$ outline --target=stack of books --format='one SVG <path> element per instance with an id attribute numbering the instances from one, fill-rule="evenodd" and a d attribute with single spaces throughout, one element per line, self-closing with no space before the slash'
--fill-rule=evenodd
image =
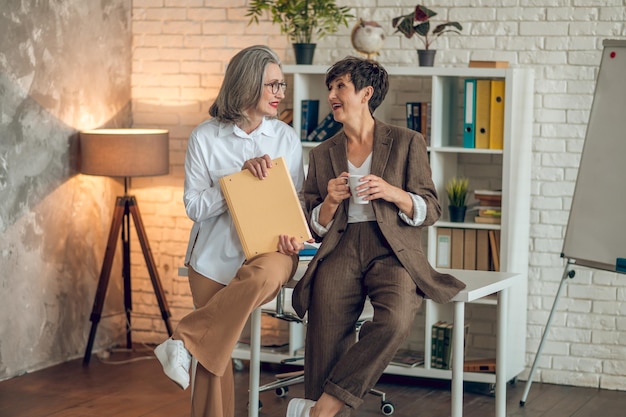
<path id="1" fill-rule="evenodd" d="M 430 102 L 406 102 L 406 112 L 407 128 L 420 132 L 426 141 L 427 146 L 430 146 L 431 115 L 431 109 Z"/>
<path id="2" fill-rule="evenodd" d="M 478 211 L 477 215 L 473 218 L 476 223 L 501 224 L 501 211 L 502 191 L 496 190 L 476 190 L 474 193 L 475 198 L 479 201 L 478 206 L 471 208 Z"/>
<path id="3" fill-rule="evenodd" d="M 453 329 L 454 325 L 445 321 L 440 321 L 432 325 L 431 342 L 431 368 L 442 369 L 452 369 L 452 349 Z M 467 347 L 467 339 L 469 332 L 469 324 L 465 324 L 464 349 Z"/>
<path id="4" fill-rule="evenodd" d="M 336 121 L 331 111 L 305 138 L 304 137 L 303 141 L 315 142 L 321 142 L 333 136 L 343 128 L 343 124 Z"/>

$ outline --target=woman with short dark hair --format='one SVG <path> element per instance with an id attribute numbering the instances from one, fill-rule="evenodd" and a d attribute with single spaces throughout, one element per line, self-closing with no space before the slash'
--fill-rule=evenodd
<path id="1" fill-rule="evenodd" d="M 373 387 L 409 333 L 424 296 L 441 303 L 449 302 L 465 285 L 448 274 L 440 274 L 431 267 L 422 248 L 422 230 L 439 220 L 441 209 L 431 175 L 425 141 L 421 134 L 407 128 L 389 125 L 373 117 L 373 113 L 387 95 L 389 84 L 387 71 L 376 61 L 360 58 L 349 57 L 334 64 L 327 72 L 328 100 L 335 120 L 343 124 L 343 130 L 310 151 L 308 175 L 304 187 L 306 208 L 313 234 L 321 244 L 307 271 L 295 288 L 292 301 L 296 311 L 301 317 L 308 313 L 305 353 L 305 399 L 294 399 L 289 403 L 287 417 L 325 417 L 346 416 L 361 405 L 363 396 Z M 371 300 L 374 311 L 373 320 L 362 325 L 356 342 L 354 331 L 367 297 Z M 363 198 L 367 204 L 353 203 L 347 179 L 351 175 L 359 175 L 361 184 L 356 190 L 356 195 Z"/>

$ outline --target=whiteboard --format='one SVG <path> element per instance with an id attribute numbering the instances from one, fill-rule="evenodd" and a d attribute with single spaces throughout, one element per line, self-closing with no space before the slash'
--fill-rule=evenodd
<path id="1" fill-rule="evenodd" d="M 626 49 L 626 40 L 605 40 L 594 96 L 565 236 L 562 255 L 577 264 L 611 271 L 626 272 L 616 266 L 619 258 L 626 259 Z"/>

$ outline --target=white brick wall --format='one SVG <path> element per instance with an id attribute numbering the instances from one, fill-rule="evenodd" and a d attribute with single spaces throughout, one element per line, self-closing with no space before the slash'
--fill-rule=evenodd
<path id="1" fill-rule="evenodd" d="M 532 363 L 563 272 L 564 263 L 560 253 L 602 49 L 602 40 L 626 38 L 626 8 L 621 0 L 566 0 L 559 2 L 547 0 L 444 0 L 436 2 L 427 0 L 425 4 L 440 13 L 436 18 L 458 20 L 464 27 L 462 36 L 443 36 L 435 44 L 437 66 L 465 66 L 470 59 L 510 60 L 512 66 L 535 69 L 535 111 L 529 288 L 528 301 L 527 356 L 529 368 Z M 267 20 L 258 25 L 248 26 L 245 0 L 133 0 L 133 114 L 135 126 L 169 128 L 171 137 L 171 172 L 169 176 L 133 181 L 133 191 L 138 198 L 175 324 L 192 306 L 186 279 L 177 276 L 177 267 L 182 264 L 190 225 L 182 204 L 183 165 L 187 137 L 194 126 L 207 117 L 208 108 L 216 95 L 228 60 L 239 48 L 258 43 L 268 44 L 276 50 L 286 63 L 293 63 L 293 53 L 287 39 Z M 567 282 L 535 378 L 543 382 L 626 390 L 626 301 L 626 281 L 623 276 L 590 270 L 578 270 L 575 278 Z M 386 45 L 378 59 L 385 65 L 417 65 L 417 42 L 392 33 L 391 18 L 410 11 L 417 2 L 402 0 L 338 0 L 339 5 L 351 5 L 355 16 L 379 22 L 387 29 Z M 135 319 L 135 339 L 156 343 L 164 338 L 164 330 L 137 242 L 132 243 L 136 311 L 155 313 L 155 319 Z M 314 63 L 326 65 L 354 53 L 349 41 L 350 29 L 343 30 L 318 42 Z M 473 343 L 492 346 L 489 322 L 481 326 L 479 306 L 467 316 L 475 321 Z"/>

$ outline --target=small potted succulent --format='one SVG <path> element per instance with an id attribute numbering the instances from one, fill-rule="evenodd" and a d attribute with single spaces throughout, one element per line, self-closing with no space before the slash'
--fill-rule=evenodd
<path id="1" fill-rule="evenodd" d="M 392 26 L 397 30 L 393 33 L 401 32 L 408 40 L 416 34 L 423 43 L 424 49 L 417 49 L 419 61 L 421 66 L 432 66 L 434 62 L 434 56 L 437 50 L 432 50 L 431 46 L 439 37 L 445 33 L 455 33 L 460 34 L 462 27 L 460 23 L 448 21 L 436 25 L 431 33 L 431 18 L 438 14 L 434 11 L 422 5 L 417 5 L 412 13 L 393 18 L 392 22 Z"/>
<path id="2" fill-rule="evenodd" d="M 454 177 L 449 180 L 445 187 L 449 202 L 450 221 L 455 222 L 463 222 L 467 208 L 466 203 L 468 192 L 469 181 L 468 178 L 462 177 Z"/>
<path id="3" fill-rule="evenodd" d="M 268 13 L 273 23 L 279 24 L 281 33 L 286 34 L 293 45 L 297 64 L 311 64 L 315 48 L 314 37 L 320 39 L 329 34 L 337 32 L 341 26 L 348 27 L 348 18 L 354 17 L 350 12 L 350 8 L 346 6 L 338 7 L 335 0 L 252 0 L 248 7 L 246 16 L 250 17 L 249 24 L 257 23 L 264 12 Z"/>

